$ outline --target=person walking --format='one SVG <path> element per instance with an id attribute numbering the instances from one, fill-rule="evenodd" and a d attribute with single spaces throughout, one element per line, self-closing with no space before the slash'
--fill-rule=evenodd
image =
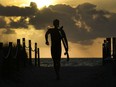
<path id="1" fill-rule="evenodd" d="M 61 41 L 63 37 L 66 44 L 67 49 L 66 50 L 68 53 L 68 42 L 66 36 L 66 35 L 63 29 L 59 29 L 59 21 L 60 20 L 56 19 L 54 20 L 53 21 L 53 25 L 54 27 L 53 28 L 49 28 L 46 33 L 45 36 L 45 42 L 46 40 L 45 44 L 48 45 L 49 45 L 48 36 L 49 34 L 51 37 L 51 54 L 53 61 L 54 65 L 54 69 L 56 73 L 56 79 L 59 80 L 60 78 L 60 73 L 59 75 L 60 67 L 61 53 L 62 52 Z"/>

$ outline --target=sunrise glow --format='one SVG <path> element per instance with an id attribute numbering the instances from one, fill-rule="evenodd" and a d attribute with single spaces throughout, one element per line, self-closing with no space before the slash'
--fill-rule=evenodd
<path id="1" fill-rule="evenodd" d="M 33 0 L 33 3 L 34 1 L 37 5 L 39 9 L 40 9 L 46 6 L 47 7 L 52 4 L 52 0 Z"/>

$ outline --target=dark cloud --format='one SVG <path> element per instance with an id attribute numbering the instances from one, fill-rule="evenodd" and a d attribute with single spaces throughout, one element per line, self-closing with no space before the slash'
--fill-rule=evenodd
<path id="1" fill-rule="evenodd" d="M 61 20 L 62 24 L 64 24 L 66 20 L 66 24 L 64 25 L 69 24 L 75 25 L 73 19 L 72 19 L 75 15 L 76 13 L 75 8 L 69 7 L 71 6 L 66 5 L 58 4 L 60 5 L 56 5 L 54 6 L 52 5 L 47 8 L 42 9 L 44 10 L 39 11 L 39 13 L 33 17 L 31 18 L 30 19 L 30 23 L 32 24 L 37 28 L 42 28 L 47 26 L 52 25 L 52 21 L 57 18 L 57 19 Z M 70 23 L 71 22 L 73 23 Z"/>
<path id="2" fill-rule="evenodd" d="M 10 28 L 14 29 L 21 28 L 28 28 L 28 24 L 29 26 L 27 19 L 27 17 L 19 17 L 21 18 L 17 17 L 19 18 L 15 17 L 7 18 L 9 21 L 9 23 L 7 23 L 7 19 L 6 21 L 4 16 L 3 16 L 1 17 L 0 18 L 0 29 L 3 29 L 4 27 L 4 29 L 9 27 Z M 16 19 L 17 19 L 17 20 L 16 21 Z"/>
<path id="3" fill-rule="evenodd" d="M 34 15 L 37 11 L 36 3 L 32 2 L 30 3 L 30 7 L 24 7 L 10 6 L 4 6 L 0 5 L 0 16 L 30 16 Z"/>
<path id="4" fill-rule="evenodd" d="M 15 21 L 12 19 L 10 19 L 10 23 L 9 24 L 10 28 L 28 28 L 28 22 L 26 21 L 26 17 L 21 17 L 19 20 Z"/>
<path id="5" fill-rule="evenodd" d="M 55 12 L 66 14 L 72 16 L 76 15 L 75 14 L 75 8 L 72 8 L 71 6 L 63 4 L 61 5 L 62 4 L 58 4 L 54 6 L 54 5 L 49 6 L 49 9 L 50 7 L 52 11 L 57 11 Z"/>
<path id="6" fill-rule="evenodd" d="M 4 17 L 0 17 L 0 28 L 4 28 L 6 26 L 6 22 Z"/>
<path id="7" fill-rule="evenodd" d="M 61 25 L 63 25 L 68 37 L 70 41 L 75 42 L 76 42 L 84 44 L 91 44 L 93 39 L 99 38 L 102 37 L 109 37 L 116 36 L 115 31 L 116 33 L 115 27 L 116 29 L 116 13 L 111 13 L 107 11 L 103 10 L 100 10 L 96 9 L 96 5 L 94 5 L 89 3 L 85 3 L 80 5 L 75 8 L 73 8 L 67 5 L 61 5 L 49 6 L 49 8 L 45 8 L 37 15 L 34 18 L 30 19 L 30 23 L 31 23 L 37 28 L 45 27 L 46 26 L 50 24 L 52 24 L 52 20 L 56 18 L 60 19 L 61 21 Z"/>
<path id="8" fill-rule="evenodd" d="M 77 18 L 77 22 L 79 20 L 80 22 L 85 24 L 87 25 L 82 25 L 84 28 L 85 30 L 87 26 L 88 28 L 89 26 L 89 34 L 91 35 L 87 36 L 86 37 L 85 39 L 90 38 L 88 39 L 92 39 L 100 37 L 107 37 L 116 36 L 116 34 L 113 32 L 116 32 L 115 27 L 116 29 L 116 17 L 115 19 L 116 14 L 115 13 L 111 13 L 107 11 L 101 10 L 96 10 L 96 6 L 88 3 L 84 3 L 86 4 L 83 4 L 77 7 L 77 14 L 79 18 Z"/>
<path id="9" fill-rule="evenodd" d="M 7 27 L 16 29 L 19 28 L 28 28 L 28 24 L 29 25 L 27 21 L 26 20 L 27 18 L 32 17 L 39 11 L 37 8 L 37 7 L 36 3 L 32 2 L 31 2 L 29 7 L 24 7 L 10 6 L 6 6 L 0 5 L 0 17 L 1 15 L 0 20 L 0 28 L 6 28 Z M 7 19 L 11 20 L 10 21 L 9 23 L 6 23 L 6 20 L 3 18 L 8 17 Z M 19 17 L 20 17 L 20 19 L 16 21 L 15 17 L 16 18 Z M 12 18 L 9 18 L 10 17 Z"/>
<path id="10" fill-rule="evenodd" d="M 26 18 L 23 16 L 29 14 L 28 12 L 26 13 L 23 12 L 22 15 L 23 15 L 20 20 L 16 21 L 12 20 L 10 23 L 10 27 L 14 27 L 17 28 L 21 26 L 26 28 L 29 24 L 33 25 L 36 29 L 47 29 L 46 27 L 50 25 L 50 26 L 52 25 L 52 21 L 57 18 L 58 19 L 59 19 L 61 23 L 61 27 L 63 25 L 68 38 L 71 42 L 77 42 L 75 43 L 85 44 L 87 45 L 92 44 L 93 40 L 97 38 L 106 37 L 116 36 L 115 31 L 116 33 L 116 13 L 111 13 L 107 11 L 103 10 L 100 10 L 96 8 L 96 5 L 88 3 L 78 5 L 76 8 L 74 8 L 68 5 L 58 4 L 60 5 L 52 5 L 47 8 L 46 7 L 41 10 L 34 10 L 35 13 L 37 13 L 30 16 L 28 16 L 29 20 L 29 23 L 26 22 Z M 31 2 L 30 8 L 36 8 L 36 4 L 32 3 Z M 25 11 L 27 11 L 26 8 L 22 8 L 20 9 L 25 9 Z M 11 8 L 10 6 L 9 8 Z M 8 9 L 8 6 L 7 7 Z"/>
<path id="11" fill-rule="evenodd" d="M 51 25 L 52 23 L 50 22 L 54 21 L 52 20 L 57 18 L 60 19 L 62 18 L 62 14 L 63 16 L 64 14 L 57 12 L 53 11 L 51 8 L 45 8 L 35 16 L 30 18 L 30 24 L 34 25 L 34 27 L 38 29 L 41 28 L 46 28 L 44 27 Z"/>

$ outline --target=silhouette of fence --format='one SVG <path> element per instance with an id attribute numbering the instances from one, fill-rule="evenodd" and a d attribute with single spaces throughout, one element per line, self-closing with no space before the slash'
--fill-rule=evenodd
<path id="1" fill-rule="evenodd" d="M 116 60 L 116 37 L 112 37 L 114 38 L 106 38 L 103 43 L 102 46 L 102 54 L 103 60 L 103 64 L 110 62 L 113 60 L 113 61 Z"/>
<path id="2" fill-rule="evenodd" d="M 25 67 L 29 65 L 33 65 L 32 60 L 32 52 L 35 52 L 35 60 L 34 65 L 40 67 L 40 59 L 39 48 L 37 48 L 37 43 L 35 43 L 35 47 L 33 51 L 32 48 L 31 44 L 32 46 L 31 41 L 30 39 L 29 42 L 28 46 L 29 44 L 28 48 L 25 44 L 25 38 L 22 38 L 22 43 L 21 45 L 21 40 L 19 39 L 17 39 L 17 44 L 15 45 L 13 45 L 13 42 L 9 42 L 9 45 L 6 45 L 1 42 L 0 43 L 0 73 L 8 74 L 9 72 L 9 74 L 12 73 L 13 70 L 20 70 L 20 68 Z M 28 54 L 27 52 L 28 49 Z M 38 58 L 38 62 L 37 60 Z"/>

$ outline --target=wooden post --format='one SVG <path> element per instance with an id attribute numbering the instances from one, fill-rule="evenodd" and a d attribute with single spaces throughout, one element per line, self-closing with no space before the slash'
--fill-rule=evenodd
<path id="1" fill-rule="evenodd" d="M 108 43 L 108 52 L 107 53 L 108 57 L 112 58 L 111 57 L 111 38 L 106 38 L 106 39 Z"/>
<path id="2" fill-rule="evenodd" d="M 23 56 L 24 68 L 26 65 L 26 51 L 25 46 L 26 48 L 25 43 L 25 38 L 22 38 L 23 50 Z"/>
<path id="3" fill-rule="evenodd" d="M 2 72 L 1 71 L 2 71 L 2 67 L 4 62 L 3 61 L 3 54 L 4 56 L 3 51 L 3 44 L 4 43 L 0 42 L 0 77 L 2 76 Z"/>
<path id="4" fill-rule="evenodd" d="M 20 44 L 20 39 L 17 39 L 17 46 L 21 45 Z"/>
<path id="5" fill-rule="evenodd" d="M 0 55 L 2 59 L 3 53 L 3 44 L 4 43 L 0 42 Z"/>
<path id="6" fill-rule="evenodd" d="M 9 49 L 11 46 L 10 54 L 8 55 L 11 55 L 12 51 L 12 42 L 9 42 Z"/>
<path id="7" fill-rule="evenodd" d="M 112 69 L 114 75 L 116 75 L 116 37 L 113 37 L 113 69 L 112 67 L 113 71 Z"/>
<path id="8" fill-rule="evenodd" d="M 11 54 L 12 52 L 12 42 L 9 42 L 9 49 L 11 46 L 10 54 L 8 55 L 13 55 Z"/>
<path id="9" fill-rule="evenodd" d="M 13 68 L 13 61 L 12 63 L 13 59 L 12 46 L 12 42 L 9 42 L 9 48 L 7 49 L 9 49 L 7 61 L 7 65 L 9 73 L 11 73 L 11 72 Z"/>
<path id="10" fill-rule="evenodd" d="M 12 49 L 13 45 L 12 44 L 14 43 L 10 42 L 9 43 L 9 48 L 11 48 L 9 56 L 13 56 L 12 53 Z"/>
<path id="11" fill-rule="evenodd" d="M 3 47 L 3 43 L 1 41 L 0 43 L 0 47 Z"/>
<path id="12" fill-rule="evenodd" d="M 102 57 L 104 60 L 105 56 L 104 47 L 104 42 L 102 45 Z"/>
<path id="13" fill-rule="evenodd" d="M 9 46 L 12 46 L 12 42 L 9 42 Z"/>
<path id="14" fill-rule="evenodd" d="M 29 64 L 32 65 L 32 58 L 31 47 L 31 40 L 29 40 Z"/>
<path id="15" fill-rule="evenodd" d="M 16 52 L 17 56 L 16 54 L 17 67 L 17 70 L 20 70 L 20 39 L 17 39 L 17 47 Z"/>
<path id="16" fill-rule="evenodd" d="M 106 40 L 104 40 L 104 43 L 102 45 L 102 53 L 103 61 L 102 59 L 103 66 L 105 64 L 106 52 L 105 43 L 106 45 Z"/>
<path id="17" fill-rule="evenodd" d="M 37 43 L 35 43 L 35 66 L 37 66 Z"/>
<path id="18" fill-rule="evenodd" d="M 25 38 L 22 38 L 23 44 L 24 49 L 25 47 Z"/>
<path id="19" fill-rule="evenodd" d="M 12 42 L 9 42 L 9 47 L 10 51 L 9 49 L 10 52 L 7 53 L 9 53 L 9 57 L 8 55 L 9 59 L 12 59 L 13 58 L 12 47 Z"/>
<path id="20" fill-rule="evenodd" d="M 38 67 L 40 67 L 40 51 L 38 47 Z"/>
<path id="21" fill-rule="evenodd" d="M 114 36 L 113 38 L 113 59 L 115 59 L 116 61 L 116 38 Z"/>
<path id="22" fill-rule="evenodd" d="M 9 45 L 8 50 L 9 48 L 8 52 L 9 50 L 8 55 L 8 59 L 11 60 L 13 56 L 12 51 L 12 42 L 9 42 Z"/>
<path id="23" fill-rule="evenodd" d="M 0 50 L 3 48 L 3 44 L 4 43 L 0 42 Z"/>

